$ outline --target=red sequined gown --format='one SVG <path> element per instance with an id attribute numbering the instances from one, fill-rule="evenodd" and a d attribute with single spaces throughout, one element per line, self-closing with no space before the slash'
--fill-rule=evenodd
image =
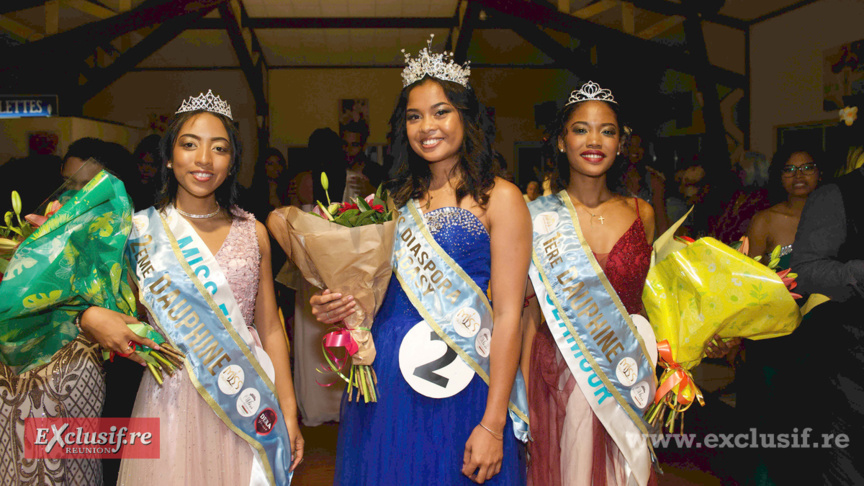
<path id="1" fill-rule="evenodd" d="M 529 445 L 530 458 L 528 472 L 528 484 L 536 486 L 624 485 L 627 480 L 624 458 L 581 392 L 576 390 L 576 383 L 554 341 L 547 326 L 543 323 L 538 330 L 532 345 L 528 395 L 532 441 Z M 616 243 L 609 254 L 593 254 L 629 313 L 636 314 L 642 310 L 641 294 L 650 264 L 651 247 L 646 238 L 644 226 L 638 214 L 637 200 L 637 218 Z M 650 483 L 656 484 L 656 477 L 652 474 Z"/>

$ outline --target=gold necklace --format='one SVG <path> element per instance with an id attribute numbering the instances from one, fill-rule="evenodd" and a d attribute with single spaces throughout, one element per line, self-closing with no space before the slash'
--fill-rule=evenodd
<path id="1" fill-rule="evenodd" d="M 588 211 L 587 207 L 583 206 L 588 214 L 592 216 L 590 221 L 593 226 L 593 219 L 596 218 L 599 220 L 601 225 L 605 224 L 604 223 L 605 217 L 601 216 L 603 215 L 598 216 L 595 214 Z"/>

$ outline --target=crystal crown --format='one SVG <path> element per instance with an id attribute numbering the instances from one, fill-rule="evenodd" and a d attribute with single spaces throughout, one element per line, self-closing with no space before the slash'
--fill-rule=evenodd
<path id="1" fill-rule="evenodd" d="M 453 59 L 453 53 L 445 51 L 439 54 L 431 54 L 433 33 L 427 43 L 428 48 L 423 48 L 414 59 L 402 49 L 407 64 L 402 74 L 404 88 L 428 75 L 437 79 L 458 83 L 467 89 L 470 72 L 470 60 L 461 66 L 455 63 Z"/>
<path id="2" fill-rule="evenodd" d="M 206 95 L 202 92 L 198 97 L 194 97 L 190 96 L 188 99 L 183 101 L 180 107 L 175 114 L 200 110 L 221 114 L 227 117 L 233 121 L 233 119 L 230 106 L 227 101 L 223 101 L 218 95 L 214 95 L 210 89 Z"/>
<path id="3" fill-rule="evenodd" d="M 602 89 L 599 84 L 595 83 L 592 81 L 588 81 L 587 83 L 583 84 L 579 90 L 572 91 L 568 102 L 565 106 L 575 103 L 589 100 L 604 101 L 617 104 L 613 97 L 612 92 L 608 89 Z"/>

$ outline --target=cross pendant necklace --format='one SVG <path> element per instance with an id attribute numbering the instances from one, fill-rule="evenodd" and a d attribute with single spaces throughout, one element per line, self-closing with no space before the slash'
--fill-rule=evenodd
<path id="1" fill-rule="evenodd" d="M 587 208 L 586 207 L 586 212 L 588 212 L 591 216 L 591 223 L 593 226 L 593 219 L 596 218 L 599 220 L 601 225 L 605 224 L 604 223 L 605 217 L 596 215 L 587 210 Z"/>

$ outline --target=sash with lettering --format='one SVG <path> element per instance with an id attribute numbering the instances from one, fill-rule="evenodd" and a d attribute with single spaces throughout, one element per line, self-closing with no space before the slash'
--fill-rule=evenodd
<path id="1" fill-rule="evenodd" d="M 215 258 L 190 224 L 170 206 L 162 213 L 151 207 L 133 215 L 133 228 L 126 254 L 135 269 L 135 277 L 139 290 L 139 298 L 167 339 L 177 348 L 186 354 L 185 367 L 192 382 L 203 399 L 232 431 L 249 443 L 255 453 L 250 484 L 289 485 L 291 480 L 290 442 L 273 383 L 274 371 L 272 363 L 261 347 L 256 345 L 228 283 Z"/>
<path id="2" fill-rule="evenodd" d="M 465 272 L 435 241 L 428 229 L 422 214 L 413 200 L 400 210 L 392 265 L 395 274 L 407 296 L 436 335 L 435 339 L 444 341 L 449 348 L 448 353 L 454 353 L 470 368 L 468 382 L 475 372 L 488 384 L 489 380 L 489 359 L 493 321 L 491 305 L 485 294 Z M 520 370 L 517 374 L 512 390 L 508 410 L 516 437 L 523 442 L 528 440 L 528 413 L 525 383 Z M 400 352 L 400 363 L 403 367 L 403 377 L 409 378 L 401 362 L 405 344 L 403 339 L 403 348 Z M 425 367 L 419 367 L 413 373 L 419 376 L 418 370 Z"/>
<path id="3" fill-rule="evenodd" d="M 641 417 L 655 396 L 656 374 L 645 346 L 628 313 L 594 257 L 582 234 L 575 210 L 565 190 L 557 194 L 542 197 L 528 204 L 533 223 L 532 263 L 529 272 L 541 309 L 554 339 L 581 391 L 626 459 L 628 476 L 640 485 L 646 484 L 650 476 L 653 453 L 647 440 L 650 428 Z"/>

